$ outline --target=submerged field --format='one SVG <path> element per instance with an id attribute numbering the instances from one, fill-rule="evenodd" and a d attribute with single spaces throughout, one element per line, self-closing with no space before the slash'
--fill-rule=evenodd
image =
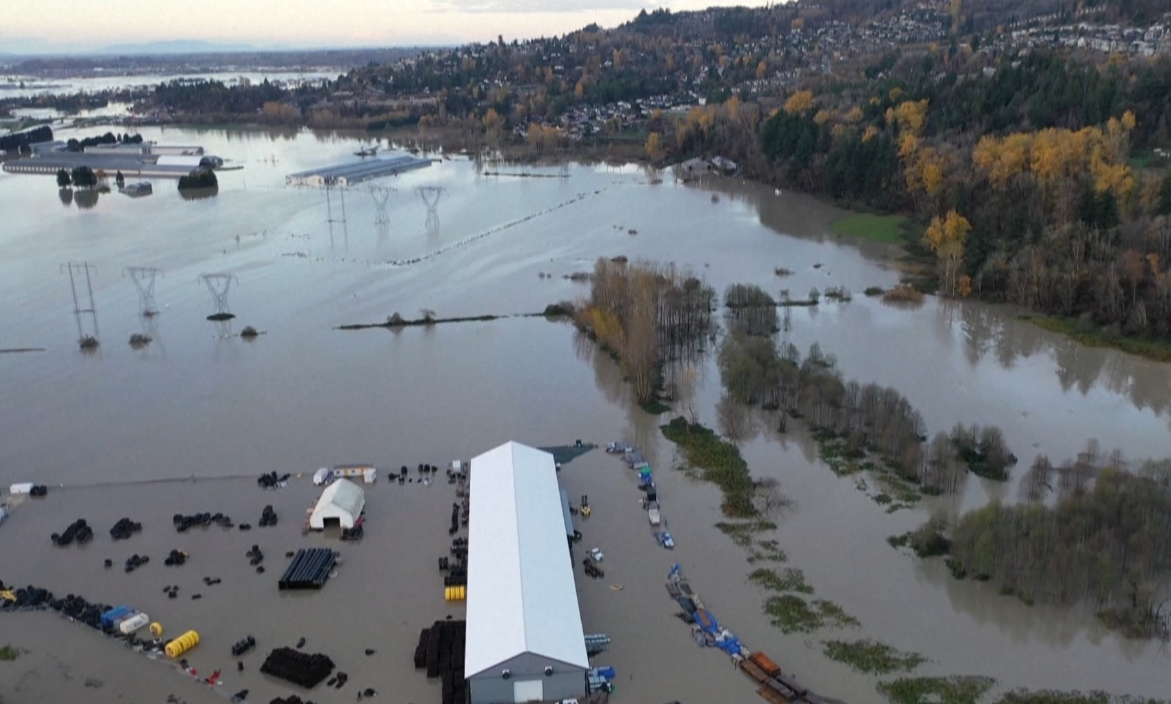
<path id="1" fill-rule="evenodd" d="M 540 446 L 623 439 L 638 445 L 654 466 L 676 551 L 655 545 L 629 469 L 597 452 L 577 459 L 562 474 L 572 497 L 588 493 L 595 514 L 577 527 L 607 554 L 607 579 L 577 583 L 587 629 L 609 632 L 616 642 L 597 663 L 619 669 L 618 701 L 755 701 L 752 685 L 720 655 L 695 648 L 661 582 L 679 561 L 722 622 L 820 693 L 857 704 L 878 700 L 877 678 L 864 672 L 890 654 L 846 649 L 860 669 L 825 654 L 822 642 L 874 640 L 929 657 L 914 677 L 985 676 L 1000 689 L 1099 689 L 1154 697 L 1171 689 L 1165 654 L 1152 644 L 1122 640 L 1079 614 L 1028 606 L 890 549 L 885 538 L 915 529 L 931 512 L 1015 500 L 1020 470 L 1004 485 L 975 479 L 954 499 L 929 499 L 893 514 L 820 463 L 816 439 L 749 418 L 738 451 L 752 478 L 775 477 L 792 505 L 748 529 L 721 530 L 721 489 L 670 469 L 685 462 L 659 428 L 671 418 L 651 416 L 636 404 L 620 367 L 561 320 L 514 318 L 355 331 L 335 330 L 341 324 L 425 319 L 424 308 L 443 319 L 528 313 L 583 295 L 587 286 L 567 277 L 589 271 L 598 256 L 673 262 L 702 276 L 719 292 L 736 281 L 788 287 L 799 300 L 813 287 L 891 288 L 899 279 L 885 243 L 837 238 L 832 223 L 847 214 L 815 201 L 728 179 L 697 186 L 652 182 L 641 169 L 573 165 L 568 178 L 489 178 L 459 158 L 393 179 L 389 226 L 376 227 L 374 200 L 360 188 L 345 193 L 346 223 L 327 223 L 342 194 L 284 188 L 284 173 L 350 159 L 356 141 L 342 136 L 171 128 L 143 131 L 163 143 L 200 143 L 244 169 L 223 173 L 217 197 L 186 202 L 163 186 L 144 200 L 103 194 L 91 209 L 61 202 L 51 178 L 0 175 L 0 202 L 11 214 L 0 236 L 0 346 L 31 351 L 0 356 L 1 419 L 0 486 L 27 479 L 68 488 L 17 509 L 0 530 L 1 579 L 141 604 L 167 626 L 206 628 L 210 639 L 193 660 L 201 667 L 235 669 L 224 648 L 253 629 L 266 648 L 305 636 L 312 647 L 337 656 L 353 682 L 420 703 L 438 700 L 438 691 L 408 664 L 418 624 L 449 613 L 433 561 L 445 543 L 446 486 L 372 488 L 368 538 L 352 548 L 337 581 L 311 597 L 275 594 L 275 575 L 250 573 L 243 552 L 258 541 L 275 564 L 291 548 L 322 539 L 301 537 L 295 517 L 315 496 L 305 483 L 263 494 L 250 479 L 264 471 L 311 474 L 317 467 L 353 461 L 393 466 L 467 458 L 509 439 Z M 856 294 L 853 300 L 791 309 L 787 338 L 803 352 L 816 341 L 850 378 L 894 386 L 922 411 L 931 434 L 961 421 L 999 425 L 1025 468 L 1039 452 L 1064 460 L 1092 437 L 1137 459 L 1166 454 L 1171 375 L 1167 367 L 1106 350 L 1086 348 L 990 306 L 930 299 L 911 311 Z M 54 647 L 68 630 L 24 627 L 51 615 L 29 613 L 0 643 L 31 651 L 0 665 L 0 678 L 18 702 L 88 693 L 100 699 L 139 691 L 112 684 L 140 665 L 110 644 L 78 637 L 87 647 Z M 178 543 L 169 515 L 194 510 L 237 512 L 255 522 L 264 503 L 276 503 L 283 523 L 270 533 L 191 536 L 194 560 L 170 576 L 160 559 Z M 70 259 L 92 263 L 101 345 L 93 355 L 79 352 L 69 282 L 59 266 Z M 87 548 L 55 551 L 47 537 L 80 515 L 106 528 L 125 514 L 145 524 L 144 535 L 112 548 L 103 533 Z M 719 428 L 720 375 L 710 354 L 697 362 L 694 413 L 702 425 Z M 158 266 L 158 318 L 143 322 L 125 266 Z M 811 633 L 785 634 L 765 611 L 769 597 L 786 597 L 792 613 L 810 612 L 822 621 Z M 214 304 L 199 274 L 234 272 L 230 323 L 207 322 Z M 205 574 L 224 577 L 224 590 L 171 601 L 161 591 L 170 582 L 193 588 Z M 104 572 L 100 560 L 148 550 L 155 560 L 140 573 Z M 141 690 L 198 700 L 169 674 L 144 676 Z M 447 189 L 433 229 L 414 187 L 439 183 Z M 126 339 L 146 328 L 155 341 L 133 350 Z M 251 342 L 235 336 L 247 324 L 267 332 Z M 77 688 L 82 670 L 107 684 Z M 865 222 L 867 231 L 891 233 L 892 223 Z M 255 691 L 275 695 L 281 687 L 259 680 Z M 436 531 L 419 529 L 433 510 L 438 513 Z M 798 582 L 814 592 L 768 590 Z M 189 482 L 121 486 L 166 478 Z M 350 688 L 321 702 L 353 698 Z"/>

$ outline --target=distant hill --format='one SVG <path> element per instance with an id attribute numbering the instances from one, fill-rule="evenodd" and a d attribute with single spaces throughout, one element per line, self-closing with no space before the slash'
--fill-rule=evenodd
<path id="1" fill-rule="evenodd" d="M 963 22 L 961 32 L 982 31 L 1004 24 L 1057 14 L 1064 19 L 1071 19 L 1080 5 L 1088 8 L 1103 7 L 1103 11 L 1092 15 L 1093 19 L 1108 22 L 1145 24 L 1156 21 L 1171 7 L 1165 0 L 1041 0 L 960 0 L 959 12 Z M 901 10 L 913 10 L 925 4 L 920 0 L 803 0 L 797 5 L 816 5 L 828 11 L 836 19 L 862 22 L 894 14 Z M 940 10 L 951 11 L 951 2 L 932 3 Z"/>
<path id="2" fill-rule="evenodd" d="M 233 53 L 264 51 L 253 46 L 242 44 L 233 44 L 219 43 L 195 40 L 173 40 L 133 44 L 124 44 L 107 46 L 97 52 L 104 54 L 185 54 Z"/>

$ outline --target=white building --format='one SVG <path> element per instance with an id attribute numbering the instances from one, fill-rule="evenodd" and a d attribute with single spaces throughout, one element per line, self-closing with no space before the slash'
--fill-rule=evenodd
<path id="1" fill-rule="evenodd" d="M 471 460 L 466 647 L 464 667 L 472 704 L 507 704 L 517 702 L 553 701 L 585 696 L 588 663 L 554 459 L 550 454 L 511 441 Z"/>
<path id="2" fill-rule="evenodd" d="M 363 490 L 348 479 L 339 479 L 324 490 L 310 517 L 310 528 L 321 531 L 328 525 L 338 525 L 342 528 L 352 528 L 363 511 L 365 501 Z"/>

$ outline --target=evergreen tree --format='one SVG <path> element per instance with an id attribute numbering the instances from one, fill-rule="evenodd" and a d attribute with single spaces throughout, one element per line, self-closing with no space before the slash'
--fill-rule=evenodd
<path id="1" fill-rule="evenodd" d="M 1160 188 L 1159 199 L 1157 207 L 1157 213 L 1161 215 L 1171 215 L 1171 175 L 1167 175 L 1164 179 Z"/>
<path id="2" fill-rule="evenodd" d="M 67 188 L 73 183 L 70 174 L 63 168 L 58 170 L 56 177 L 57 185 L 61 188 Z"/>

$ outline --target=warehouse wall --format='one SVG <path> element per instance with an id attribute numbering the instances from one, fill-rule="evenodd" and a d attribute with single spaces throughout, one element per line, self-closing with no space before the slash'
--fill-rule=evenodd
<path id="1" fill-rule="evenodd" d="M 514 683 L 519 680 L 541 680 L 543 684 L 543 696 L 545 701 L 556 701 L 562 699 L 584 696 L 586 687 L 584 671 L 531 654 L 523 654 L 489 671 L 468 679 L 471 704 L 514 704 Z M 510 679 L 503 679 L 500 674 L 505 668 L 510 671 Z M 553 675 L 546 676 L 543 670 L 547 666 L 553 667 Z"/>

